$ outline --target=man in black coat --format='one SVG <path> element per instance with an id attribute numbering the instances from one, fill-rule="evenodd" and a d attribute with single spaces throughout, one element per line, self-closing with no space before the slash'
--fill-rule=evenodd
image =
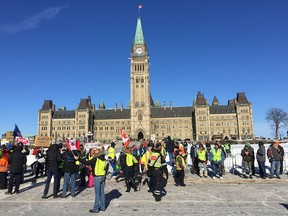
<path id="1" fill-rule="evenodd" d="M 173 140 L 172 140 L 170 136 L 169 135 L 166 142 L 166 146 L 165 148 L 168 153 L 169 157 L 169 166 L 170 164 L 173 168 L 174 165 L 173 160 L 174 156 L 174 152 L 175 144 Z"/>
<path id="2" fill-rule="evenodd" d="M 48 198 L 47 196 L 49 189 L 50 184 L 52 176 L 54 177 L 53 196 L 53 198 L 57 198 L 58 197 L 57 193 L 59 188 L 59 184 L 60 182 L 58 181 L 59 175 L 59 167 L 61 160 L 62 162 L 61 154 L 59 148 L 60 147 L 56 144 L 52 144 L 47 152 L 46 157 L 46 164 L 48 172 L 47 177 L 46 183 L 43 196 L 41 197 L 44 199 Z"/>
<path id="3" fill-rule="evenodd" d="M 15 179 L 15 193 L 18 194 L 19 192 L 19 188 L 21 181 L 22 174 L 24 170 L 24 166 L 25 166 L 27 161 L 26 156 L 26 155 L 21 152 L 23 150 L 23 146 L 16 146 L 13 151 L 9 156 L 8 162 L 10 166 L 10 174 L 8 190 L 5 194 L 10 195 L 12 194 L 13 183 Z"/>

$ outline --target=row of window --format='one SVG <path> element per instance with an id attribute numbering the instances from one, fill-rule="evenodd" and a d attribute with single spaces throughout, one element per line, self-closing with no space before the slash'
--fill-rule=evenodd
<path id="1" fill-rule="evenodd" d="M 135 63 L 134 67 L 134 71 L 144 71 L 145 69 L 145 64 L 143 63 Z"/>
<path id="2" fill-rule="evenodd" d="M 144 83 L 144 78 L 143 77 L 141 78 L 136 77 L 135 82 L 137 83 L 141 83 L 139 82 Z"/>
<path id="3" fill-rule="evenodd" d="M 101 127 L 96 127 L 93 129 L 101 131 L 103 130 L 108 131 L 108 130 L 113 131 L 115 131 L 115 127 L 111 126 L 112 127 L 109 127 L 105 126 L 107 127 L 99 126 Z M 121 127 L 123 130 L 127 130 L 125 129 L 130 130 L 131 130 L 131 127 L 129 126 L 127 127 L 123 126 L 125 127 Z M 118 128 L 117 126 L 116 131 L 119 131 L 120 134 L 120 128 L 119 126 Z"/>
<path id="4" fill-rule="evenodd" d="M 59 125 L 63 124 L 61 125 L 66 124 L 75 124 L 75 121 L 53 121 L 53 124 L 61 124 Z"/>
<path id="5" fill-rule="evenodd" d="M 56 127 L 52 127 L 52 131 L 54 131 L 57 127 L 57 130 L 72 130 L 70 129 L 74 130 L 76 128 L 74 126 L 70 127 L 72 126 L 58 126 Z"/>

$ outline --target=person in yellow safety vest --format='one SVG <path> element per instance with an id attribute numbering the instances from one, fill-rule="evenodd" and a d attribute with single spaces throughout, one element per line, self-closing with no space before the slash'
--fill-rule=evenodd
<path id="1" fill-rule="evenodd" d="M 166 186 L 168 178 L 168 174 L 167 165 L 165 158 L 161 155 L 161 150 L 162 148 L 161 143 L 156 143 L 152 153 L 150 156 L 150 160 L 149 165 L 153 170 L 151 179 L 149 187 L 149 191 L 153 191 L 153 195 L 155 199 L 156 202 L 162 201 L 161 200 L 164 190 L 165 185 Z"/>
<path id="2" fill-rule="evenodd" d="M 110 145 L 110 147 L 108 149 L 108 160 L 109 160 L 112 167 L 115 172 L 116 166 L 116 161 L 115 146 L 116 145 L 113 141 Z"/>
<path id="3" fill-rule="evenodd" d="M 124 167 L 123 172 L 127 189 L 126 192 L 130 192 L 131 188 L 131 187 L 135 190 L 133 191 L 137 191 L 137 187 L 135 182 L 133 178 L 134 168 L 134 164 L 138 164 L 138 162 L 134 155 L 132 153 L 132 148 L 130 147 L 126 147 L 125 152 L 125 157 L 126 155 L 124 162 Z"/>
<path id="4" fill-rule="evenodd" d="M 216 177 L 216 173 L 218 169 L 219 172 L 219 177 L 222 181 L 222 169 L 221 165 L 225 158 L 224 151 L 219 147 L 219 143 L 216 142 L 214 147 L 211 152 L 211 164 L 213 168 L 213 181 Z"/>
<path id="5" fill-rule="evenodd" d="M 208 156 L 207 152 L 202 144 L 200 144 L 197 151 L 198 164 L 199 170 L 199 175 L 202 179 L 203 175 L 204 172 L 204 176 L 206 179 L 208 175 L 207 168 Z"/>
<path id="6" fill-rule="evenodd" d="M 115 144 L 113 141 L 110 145 L 110 147 L 108 149 L 108 159 L 115 160 L 116 156 L 115 151 Z"/>
<path id="7" fill-rule="evenodd" d="M 226 142 L 224 145 L 225 150 L 228 158 L 229 156 L 230 158 L 231 151 L 231 147 L 230 143 Z"/>
<path id="8" fill-rule="evenodd" d="M 90 160 L 87 161 L 87 160 L 83 158 L 79 158 L 78 156 L 74 156 L 75 160 L 79 160 L 82 163 L 86 165 L 90 165 L 93 167 L 94 185 L 95 196 L 95 200 L 93 208 L 88 211 L 91 213 L 99 213 L 99 211 L 106 211 L 105 195 L 104 191 L 106 170 L 106 166 L 105 153 L 104 149 L 97 148 L 95 152 L 95 157 Z"/>
<path id="9" fill-rule="evenodd" d="M 175 157 L 176 171 L 175 178 L 174 176 L 175 182 L 175 186 L 186 186 L 186 184 L 184 182 L 185 172 L 186 168 L 186 164 L 184 158 L 181 154 L 181 150 L 176 150 L 175 153 Z"/>
<path id="10" fill-rule="evenodd" d="M 141 171 L 142 173 L 146 173 L 146 172 L 148 169 L 148 167 L 150 156 L 152 153 L 152 147 L 148 147 L 146 152 L 145 153 L 141 158 Z"/>
<path id="11" fill-rule="evenodd" d="M 88 174 L 88 187 L 90 188 L 94 187 L 94 181 L 93 170 L 92 166 L 88 165 L 90 166 L 87 166 Z M 86 160 L 92 160 L 95 156 L 96 149 L 90 149 L 89 152 L 86 157 Z"/>

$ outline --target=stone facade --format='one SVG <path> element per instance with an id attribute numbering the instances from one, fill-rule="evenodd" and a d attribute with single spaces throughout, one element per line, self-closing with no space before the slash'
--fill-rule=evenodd
<path id="1" fill-rule="evenodd" d="M 144 138 L 148 139 L 152 136 L 162 139 L 170 135 L 171 137 L 184 139 L 187 138 L 200 141 L 218 139 L 248 139 L 254 137 L 254 132 L 252 110 L 252 105 L 247 99 L 245 93 L 238 93 L 235 99 L 229 100 L 227 105 L 219 105 L 218 99 L 215 96 L 211 106 L 200 91 L 196 97 L 192 106 L 184 107 L 173 107 L 171 101 L 168 107 L 165 101 L 162 107 L 158 101 L 154 105 L 150 90 L 150 79 L 149 56 L 148 49 L 144 39 L 140 17 L 138 17 L 135 38 L 130 53 L 130 107 L 125 109 L 122 103 L 119 109 L 115 103 L 115 107 L 111 109 L 106 109 L 105 105 L 102 101 L 96 110 L 89 97 L 81 100 L 76 110 L 67 110 L 63 107 L 55 111 L 55 106 L 51 100 L 45 100 L 42 107 L 38 113 L 38 135 L 45 136 L 49 136 L 54 140 L 70 138 L 81 138 L 89 136 L 94 139 L 99 140 L 110 140 L 119 138 L 121 127 L 131 138 L 140 139 Z"/>

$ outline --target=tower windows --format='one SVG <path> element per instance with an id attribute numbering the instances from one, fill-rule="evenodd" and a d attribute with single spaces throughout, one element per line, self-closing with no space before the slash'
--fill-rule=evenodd
<path id="1" fill-rule="evenodd" d="M 134 71 L 139 72 L 143 72 L 145 69 L 145 64 L 143 63 L 135 63 L 134 66 Z"/>

